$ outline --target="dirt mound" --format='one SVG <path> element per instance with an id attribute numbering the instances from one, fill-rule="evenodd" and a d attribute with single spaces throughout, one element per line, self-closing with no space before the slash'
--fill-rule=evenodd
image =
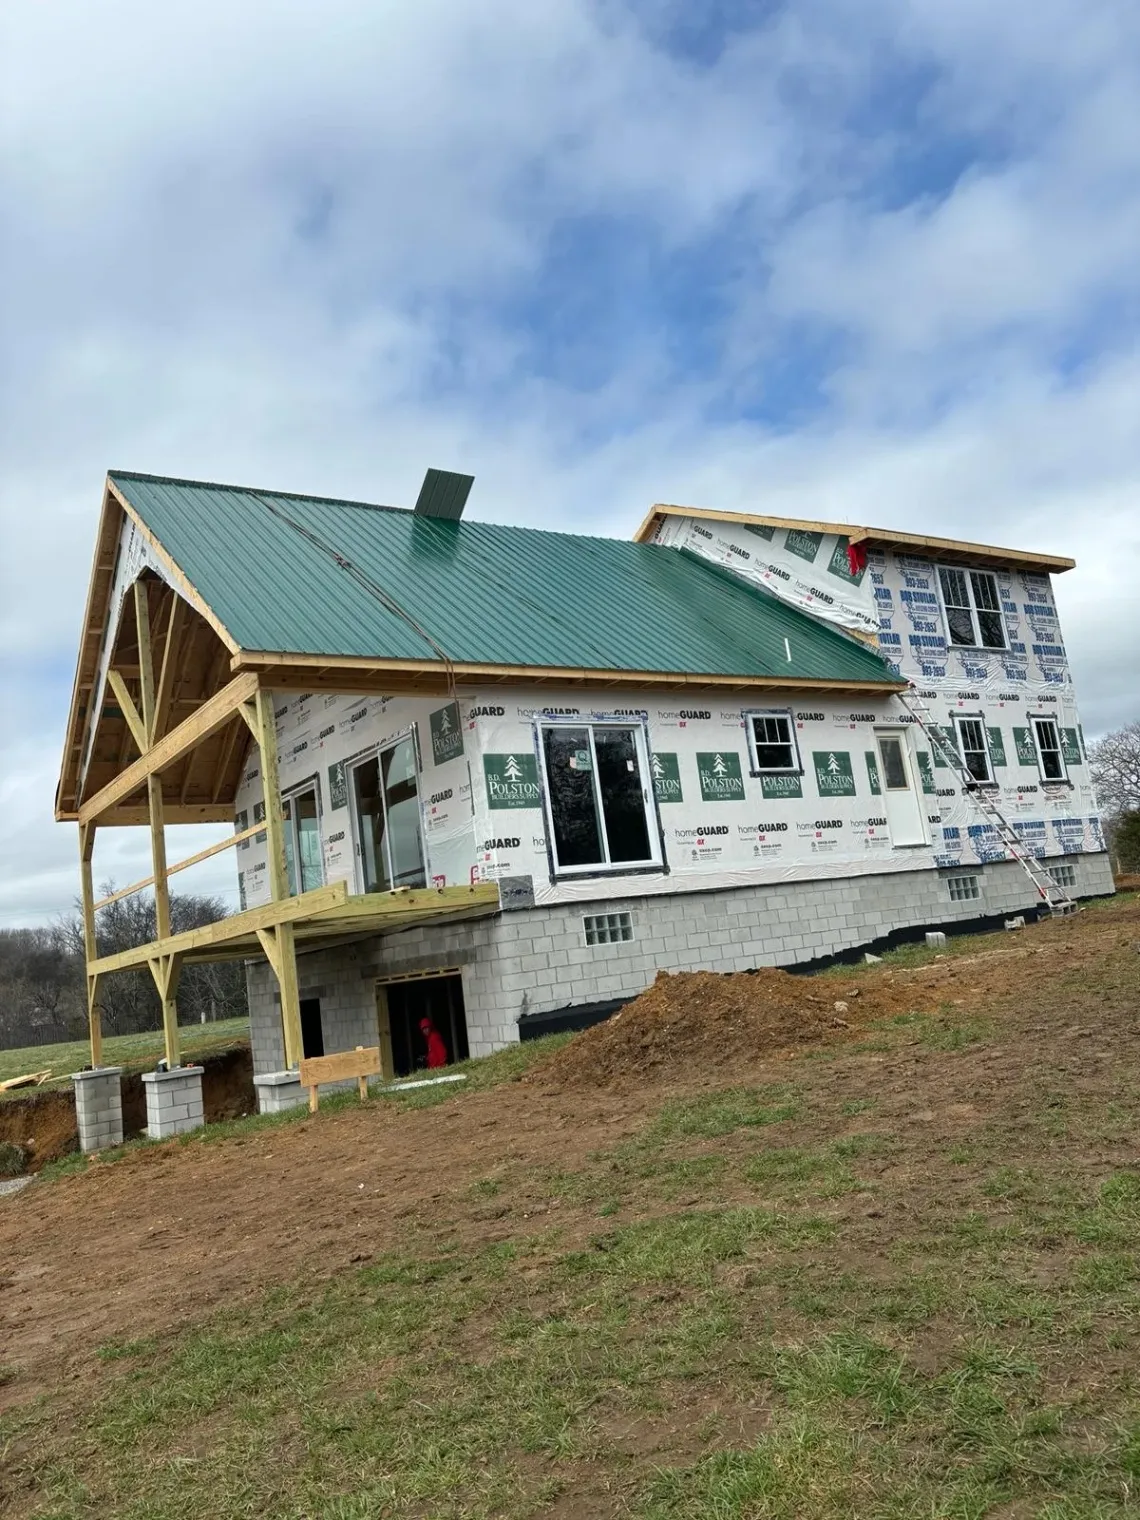
<path id="1" fill-rule="evenodd" d="M 869 990 L 833 977 L 824 982 L 773 968 L 729 974 L 706 972 L 660 973 L 648 990 L 607 1021 L 585 1031 L 530 1073 L 527 1080 L 546 1086 L 620 1085 L 687 1070 L 723 1071 L 784 1049 L 842 1036 L 891 1011 L 898 1001 L 884 989 Z M 914 1001 L 909 991 L 903 1001 Z"/>

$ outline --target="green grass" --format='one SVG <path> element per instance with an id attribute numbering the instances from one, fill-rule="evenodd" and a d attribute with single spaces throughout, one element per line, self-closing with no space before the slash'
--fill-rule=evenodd
<path id="1" fill-rule="evenodd" d="M 1079 1520 L 1140 1515 L 1140 1098 L 1131 1057 L 1074 1087 L 1059 1069 L 1035 1069 L 1036 1046 L 1004 1082 L 978 1096 L 981 1113 L 964 1131 L 908 1121 L 912 1108 L 942 1109 L 963 1094 L 946 1076 L 1010 1037 L 1008 1029 L 957 1009 L 885 1024 L 886 1060 L 835 1068 L 807 1053 L 780 1065 L 781 1082 L 734 1084 L 660 1102 L 621 1143 L 558 1166 L 537 1167 L 511 1145 L 488 1153 L 482 1175 L 434 1198 L 430 1215 L 402 1224 L 399 1251 L 325 1280 L 306 1277 L 196 1322 L 105 1344 L 83 1382 L 16 1406 L 0 1424 L 8 1478 L 33 1520 L 182 1520 L 189 1515 L 290 1520 L 528 1520 L 548 1513 L 650 1520 L 912 1520 Z M 470 1065 L 470 1082 L 384 1102 L 453 1105 L 446 1124 L 458 1132 L 467 1093 L 518 1077 L 549 1041 Z M 1131 996 L 1134 952 L 1127 943 L 1107 972 Z M 17 1340 L 0 1375 L 9 1397 L 22 1381 Z M 316 1124 L 334 1124 L 349 1095 L 324 1102 Z M 232 1136 L 285 1119 L 236 1123 Z"/>
<path id="2" fill-rule="evenodd" d="M 51 1069 L 53 1076 L 44 1087 L 66 1086 L 72 1073 L 90 1064 L 90 1046 L 85 1039 L 73 1042 L 0 1050 L 0 1081 L 30 1072 Z M 103 1042 L 103 1060 L 105 1065 L 120 1065 L 129 1070 L 149 1070 L 164 1053 L 163 1033 L 161 1029 L 137 1034 L 106 1037 Z M 180 1027 L 182 1051 L 202 1054 L 213 1048 L 222 1048 L 249 1040 L 249 1021 L 245 1017 Z M 0 1098 L 25 1096 L 36 1089 L 18 1089 L 9 1094 L 0 1094 Z"/>

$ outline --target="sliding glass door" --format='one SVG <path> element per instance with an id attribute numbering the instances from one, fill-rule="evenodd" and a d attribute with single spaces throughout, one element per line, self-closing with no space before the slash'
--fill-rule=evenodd
<path id="1" fill-rule="evenodd" d="M 547 811 L 555 866 L 559 872 L 591 872 L 659 866 L 661 862 L 659 834 L 648 781 L 649 770 L 644 731 L 640 727 L 603 723 L 584 725 L 540 725 Z"/>
<path id="2" fill-rule="evenodd" d="M 352 799 L 360 866 L 360 885 L 364 892 L 380 892 L 402 887 L 420 887 L 426 884 L 415 746 L 410 734 L 389 747 L 356 764 L 352 770 Z"/>

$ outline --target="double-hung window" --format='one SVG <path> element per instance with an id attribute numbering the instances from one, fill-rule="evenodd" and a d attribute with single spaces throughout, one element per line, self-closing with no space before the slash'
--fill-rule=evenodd
<path id="1" fill-rule="evenodd" d="M 662 862 L 660 836 L 650 780 L 649 755 L 644 726 L 618 722 L 570 723 L 540 721 L 538 726 L 544 778 L 544 800 L 554 866 L 557 874 L 660 869 Z"/>
<path id="2" fill-rule="evenodd" d="M 1039 769 L 1042 780 L 1048 782 L 1063 782 L 1067 779 L 1060 734 L 1056 720 L 1050 716 L 1029 716 L 1037 753 Z"/>
<path id="3" fill-rule="evenodd" d="M 968 570 L 942 566 L 938 572 L 950 644 L 956 646 L 1004 650 L 1007 646 L 1005 628 L 996 576 L 990 572 Z"/>
<path id="4" fill-rule="evenodd" d="M 984 719 L 980 716 L 969 716 L 954 714 L 953 719 L 961 758 L 974 781 L 980 784 L 992 784 L 994 778 Z"/>
<path id="5" fill-rule="evenodd" d="M 744 714 L 753 775 L 772 773 L 798 774 L 802 771 L 791 712 L 784 710 L 763 710 Z"/>

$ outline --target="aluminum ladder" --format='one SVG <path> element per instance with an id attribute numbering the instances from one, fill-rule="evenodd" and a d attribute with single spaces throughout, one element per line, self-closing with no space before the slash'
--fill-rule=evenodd
<path id="1" fill-rule="evenodd" d="M 967 768 L 956 747 L 948 741 L 924 704 L 912 681 L 907 691 L 898 693 L 899 699 L 912 715 L 935 750 L 957 775 L 973 805 L 994 828 L 1005 847 L 1029 877 L 1039 897 L 1053 915 L 1062 916 L 1076 913 L 1080 907 L 1026 848 L 1016 830 Z"/>

